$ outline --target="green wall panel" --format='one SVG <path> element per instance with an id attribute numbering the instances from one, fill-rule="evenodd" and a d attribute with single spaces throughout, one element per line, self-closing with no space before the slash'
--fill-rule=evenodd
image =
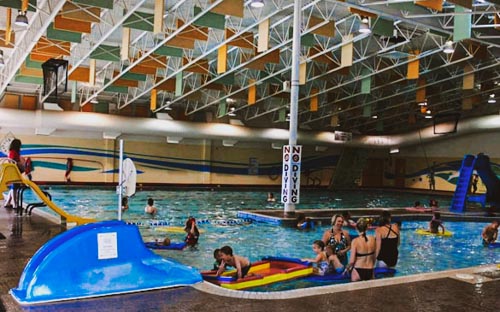
<path id="1" fill-rule="evenodd" d="M 140 12 L 135 12 L 135 13 L 128 17 L 123 24 L 124 27 L 127 27 L 135 29 L 147 31 L 151 32 L 153 31 L 154 15 L 152 14 Z"/>
<path id="2" fill-rule="evenodd" d="M 86 5 L 98 7 L 106 9 L 112 9 L 113 7 L 113 0 L 72 0 L 72 2 Z"/>
<path id="3" fill-rule="evenodd" d="M 310 33 L 302 35 L 301 36 L 301 45 L 311 47 L 315 45 L 315 42 L 314 35 Z M 292 39 L 293 37 L 293 28 L 290 28 L 289 33 L 289 38 Z"/>
<path id="4" fill-rule="evenodd" d="M 211 12 L 207 12 L 201 17 L 192 24 L 194 24 L 198 26 L 202 26 L 214 28 L 222 30 L 226 29 L 225 28 L 225 16 L 223 15 Z M 194 9 L 194 14 L 195 16 L 202 12 L 202 8 L 195 6 Z"/>
<path id="5" fill-rule="evenodd" d="M 129 80 L 142 81 L 146 81 L 148 75 L 142 74 L 127 72 L 128 73 L 123 74 L 121 78 Z"/>
<path id="6" fill-rule="evenodd" d="M 101 102 L 99 103 L 94 105 L 94 112 L 103 113 L 109 113 L 109 104 L 107 103 L 101 103 Z"/>
<path id="7" fill-rule="evenodd" d="M 454 23 L 453 42 L 457 42 L 461 40 L 471 38 L 471 14 L 462 14 L 467 12 L 471 10 L 465 8 L 455 4 L 455 12 L 459 14 L 454 16 Z"/>
<path id="8" fill-rule="evenodd" d="M 374 24 L 372 28 L 373 33 L 381 36 L 392 37 L 393 35 L 394 28 L 393 23 L 395 23 L 391 20 L 384 19 L 382 18 L 378 18 Z"/>
<path id="9" fill-rule="evenodd" d="M 4 0 L 0 1 L 0 6 L 5 7 L 13 8 L 19 10 L 21 9 L 21 4 L 23 3 L 19 0 Z M 35 11 L 34 6 L 35 8 L 37 4 L 37 0 L 29 0 L 28 12 L 29 11 L 35 12 L 33 11 Z"/>
<path id="10" fill-rule="evenodd" d="M 165 56 L 180 57 L 184 56 L 183 55 L 183 50 L 179 48 L 172 47 L 166 46 L 164 45 L 157 49 L 154 53 L 157 54 Z"/>
<path id="11" fill-rule="evenodd" d="M 81 43 L 81 33 L 54 29 L 54 25 L 52 22 L 48 27 L 46 32 L 47 36 L 47 38 L 57 40 L 70 42 L 77 43 Z"/>
<path id="12" fill-rule="evenodd" d="M 231 74 L 226 74 L 226 75 L 220 78 L 217 78 L 217 76 L 213 77 L 213 80 L 217 82 L 218 83 L 226 85 L 234 85 L 235 83 L 235 78 L 234 73 L 229 73 Z"/>
<path id="13" fill-rule="evenodd" d="M 112 61 L 119 62 L 120 60 L 120 47 L 111 46 L 105 45 L 100 45 L 91 53 L 90 58 L 92 59 L 96 59 L 108 61 Z"/>
<path id="14" fill-rule="evenodd" d="M 43 83 L 43 78 L 37 77 L 33 77 L 18 75 L 16 76 L 15 77 L 15 81 L 18 82 L 29 83 L 42 85 Z"/>
<path id="15" fill-rule="evenodd" d="M 25 61 L 25 63 L 26 67 L 31 68 L 38 69 L 42 69 L 41 64 L 42 66 L 43 62 L 40 62 L 31 60 L 29 56 L 28 56 Z"/>

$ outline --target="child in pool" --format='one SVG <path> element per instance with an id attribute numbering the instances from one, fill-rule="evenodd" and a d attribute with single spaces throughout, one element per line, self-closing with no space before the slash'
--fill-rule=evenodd
<path id="1" fill-rule="evenodd" d="M 239 279 L 245 277 L 248 273 L 250 269 L 251 265 L 248 259 L 244 257 L 237 255 L 233 254 L 233 249 L 229 246 L 223 246 L 220 250 L 222 260 L 220 265 L 216 274 L 218 276 L 224 272 L 226 265 L 230 266 L 235 267 L 237 272 L 235 276 Z"/>
<path id="2" fill-rule="evenodd" d="M 218 270 L 219 267 L 222 261 L 222 256 L 219 248 L 218 248 L 214 250 L 213 256 L 215 260 L 213 266 L 213 270 Z"/>
<path id="3" fill-rule="evenodd" d="M 313 224 L 311 220 L 304 215 L 306 214 L 300 213 L 299 213 L 297 217 L 297 228 L 300 229 L 311 229 L 313 226 Z"/>
<path id="4" fill-rule="evenodd" d="M 193 247 L 198 243 L 198 241 L 200 234 L 198 229 L 196 225 L 196 221 L 194 217 L 189 217 L 187 221 L 186 222 L 184 230 L 185 230 L 187 234 L 185 238 L 185 241 L 188 246 Z"/>
<path id="5" fill-rule="evenodd" d="M 129 207 L 128 202 L 128 197 L 126 196 L 122 198 L 121 208 L 122 212 L 123 212 L 127 211 Z"/>
<path id="6" fill-rule="evenodd" d="M 269 192 L 267 198 L 267 202 L 275 202 L 276 200 L 273 193 L 271 192 Z"/>
<path id="7" fill-rule="evenodd" d="M 154 216 L 157 212 L 157 208 L 154 205 L 154 199 L 152 198 L 148 198 L 147 202 L 147 206 L 145 208 L 145 213 L 146 213 L 150 214 Z"/>
<path id="8" fill-rule="evenodd" d="M 325 246 L 324 242 L 320 240 L 317 240 L 313 242 L 312 246 L 312 250 L 316 253 L 316 257 L 314 258 L 305 258 L 300 260 L 305 261 L 306 261 L 317 264 L 316 265 L 314 269 L 314 273 L 318 275 L 323 275 L 329 272 L 329 263 L 328 258 L 324 250 Z"/>
<path id="9" fill-rule="evenodd" d="M 429 232 L 437 234 L 438 232 L 439 234 L 439 227 L 440 229 L 441 227 L 443 235 L 445 232 L 445 228 L 440 218 L 440 214 L 439 212 L 435 212 L 433 217 L 429 223 Z"/>

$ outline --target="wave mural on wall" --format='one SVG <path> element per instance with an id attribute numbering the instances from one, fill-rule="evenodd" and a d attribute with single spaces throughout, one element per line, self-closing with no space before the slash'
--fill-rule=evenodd
<path id="1" fill-rule="evenodd" d="M 104 170 L 104 160 L 109 159 L 117 160 L 119 156 L 115 152 L 102 149 L 50 145 L 32 144 L 24 144 L 21 153 L 23 157 L 31 157 L 34 170 L 38 168 L 46 168 L 55 170 L 66 171 L 66 162 L 69 157 L 79 164 L 72 167 L 72 171 L 86 172 L 95 171 L 105 174 L 110 174 L 118 172 L 118 168 Z M 282 162 L 259 163 L 257 171 L 250 172 L 248 162 L 237 162 L 210 160 L 157 156 L 135 153 L 124 153 L 124 158 L 131 158 L 137 166 L 143 167 L 143 170 L 138 170 L 138 174 L 144 173 L 144 169 L 150 168 L 160 170 L 189 171 L 241 175 L 263 175 L 272 176 L 281 175 L 282 171 Z M 301 168 L 303 172 L 313 172 L 321 170 L 334 168 L 338 161 L 338 155 L 324 155 L 319 156 L 311 156 L 302 158 Z M 0 152 L 0 156 L 6 157 L 7 156 Z"/>

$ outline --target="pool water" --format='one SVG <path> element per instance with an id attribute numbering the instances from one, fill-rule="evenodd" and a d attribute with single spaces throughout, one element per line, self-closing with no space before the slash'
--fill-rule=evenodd
<path id="1" fill-rule="evenodd" d="M 199 190 L 165 191 L 140 191 L 130 201 L 129 210 L 123 214 L 123 220 L 143 224 L 139 227 L 144 241 L 162 240 L 168 236 L 172 242 L 179 242 L 184 240 L 184 233 L 168 233 L 161 231 L 162 227 L 149 226 L 149 222 L 167 222 L 172 225 L 182 226 L 188 216 L 192 215 L 199 220 L 209 220 L 198 227 L 202 232 L 197 249 L 187 249 L 183 251 L 167 250 L 156 250 L 158 254 L 202 270 L 211 268 L 213 264 L 213 250 L 224 245 L 230 245 L 236 254 L 245 256 L 254 262 L 265 256 L 280 256 L 301 258 L 314 256 L 311 245 L 314 240 L 321 238 L 328 226 L 316 226 L 313 230 L 303 231 L 261 223 L 247 223 L 236 217 L 239 210 L 272 209 L 283 210 L 281 202 L 269 204 L 265 201 L 266 191 L 205 191 Z M 486 223 L 474 222 L 445 222 L 446 229 L 454 233 L 453 237 L 439 237 L 415 234 L 415 229 L 427 227 L 427 222 L 402 222 L 400 256 L 398 262 L 396 276 L 461 268 L 492 263 L 500 263 L 500 249 L 482 248 L 480 234 Z M 429 195 L 367 191 L 359 192 L 303 191 L 298 209 L 332 209 L 332 216 L 336 209 L 371 207 L 410 207 L 414 201 L 428 202 Z M 117 219 L 117 196 L 112 189 L 57 187 L 52 187 L 49 191 L 57 205 L 73 214 L 104 220 Z M 296 281 L 261 288 L 265 291 L 314 286 L 319 285 Z M 160 212 L 154 219 L 142 212 L 148 197 L 153 197 Z M 442 206 L 449 205 L 449 197 L 434 196 Z M 228 220 L 235 220 L 231 225 L 222 225 Z M 30 195 L 26 194 L 25 201 L 30 202 Z M 329 282 L 318 282 L 322 285 Z"/>

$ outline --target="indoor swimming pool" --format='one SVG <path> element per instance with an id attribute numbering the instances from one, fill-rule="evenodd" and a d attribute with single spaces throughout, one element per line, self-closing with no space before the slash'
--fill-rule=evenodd
<path id="1" fill-rule="evenodd" d="M 202 270 L 210 269 L 213 264 L 213 250 L 224 245 L 230 245 L 236 254 L 245 256 L 254 262 L 265 256 L 279 256 L 299 258 L 313 257 L 312 242 L 320 238 L 329 225 L 320 225 L 309 231 L 304 231 L 262 223 L 253 223 L 237 218 L 237 212 L 241 210 L 270 209 L 283 210 L 281 203 L 266 203 L 267 192 L 261 191 L 184 190 L 174 191 L 145 190 L 130 199 L 130 209 L 123 214 L 123 221 L 138 223 L 144 241 L 162 240 L 168 236 L 172 242 L 180 242 L 185 238 L 183 233 L 165 232 L 164 223 L 180 227 L 189 215 L 204 222 L 197 227 L 202 231 L 197 248 L 180 251 L 172 250 L 155 250 L 161 255 Z M 427 222 L 419 221 L 404 221 L 402 225 L 400 253 L 396 276 L 400 276 L 468 267 L 484 264 L 500 263 L 500 249 L 491 249 L 482 247 L 480 235 L 486 222 L 444 222 L 447 229 L 455 234 L 451 237 L 439 237 L 416 235 L 415 229 L 427 227 Z M 301 203 L 296 209 L 332 209 L 332 216 L 338 210 L 369 207 L 410 207 L 417 200 L 427 204 L 429 195 L 407 193 L 372 191 L 347 191 L 337 192 L 304 190 L 301 196 Z M 72 214 L 104 220 L 117 219 L 117 196 L 112 189 L 98 188 L 53 187 L 49 190 L 55 203 Z M 148 197 L 154 198 L 159 211 L 158 215 L 153 219 L 144 213 L 144 207 Z M 313 286 L 284 283 L 270 289 L 277 290 Z M 450 198 L 443 196 L 434 196 L 441 205 L 448 206 Z M 27 195 L 25 201 L 29 201 L 31 195 Z"/>

